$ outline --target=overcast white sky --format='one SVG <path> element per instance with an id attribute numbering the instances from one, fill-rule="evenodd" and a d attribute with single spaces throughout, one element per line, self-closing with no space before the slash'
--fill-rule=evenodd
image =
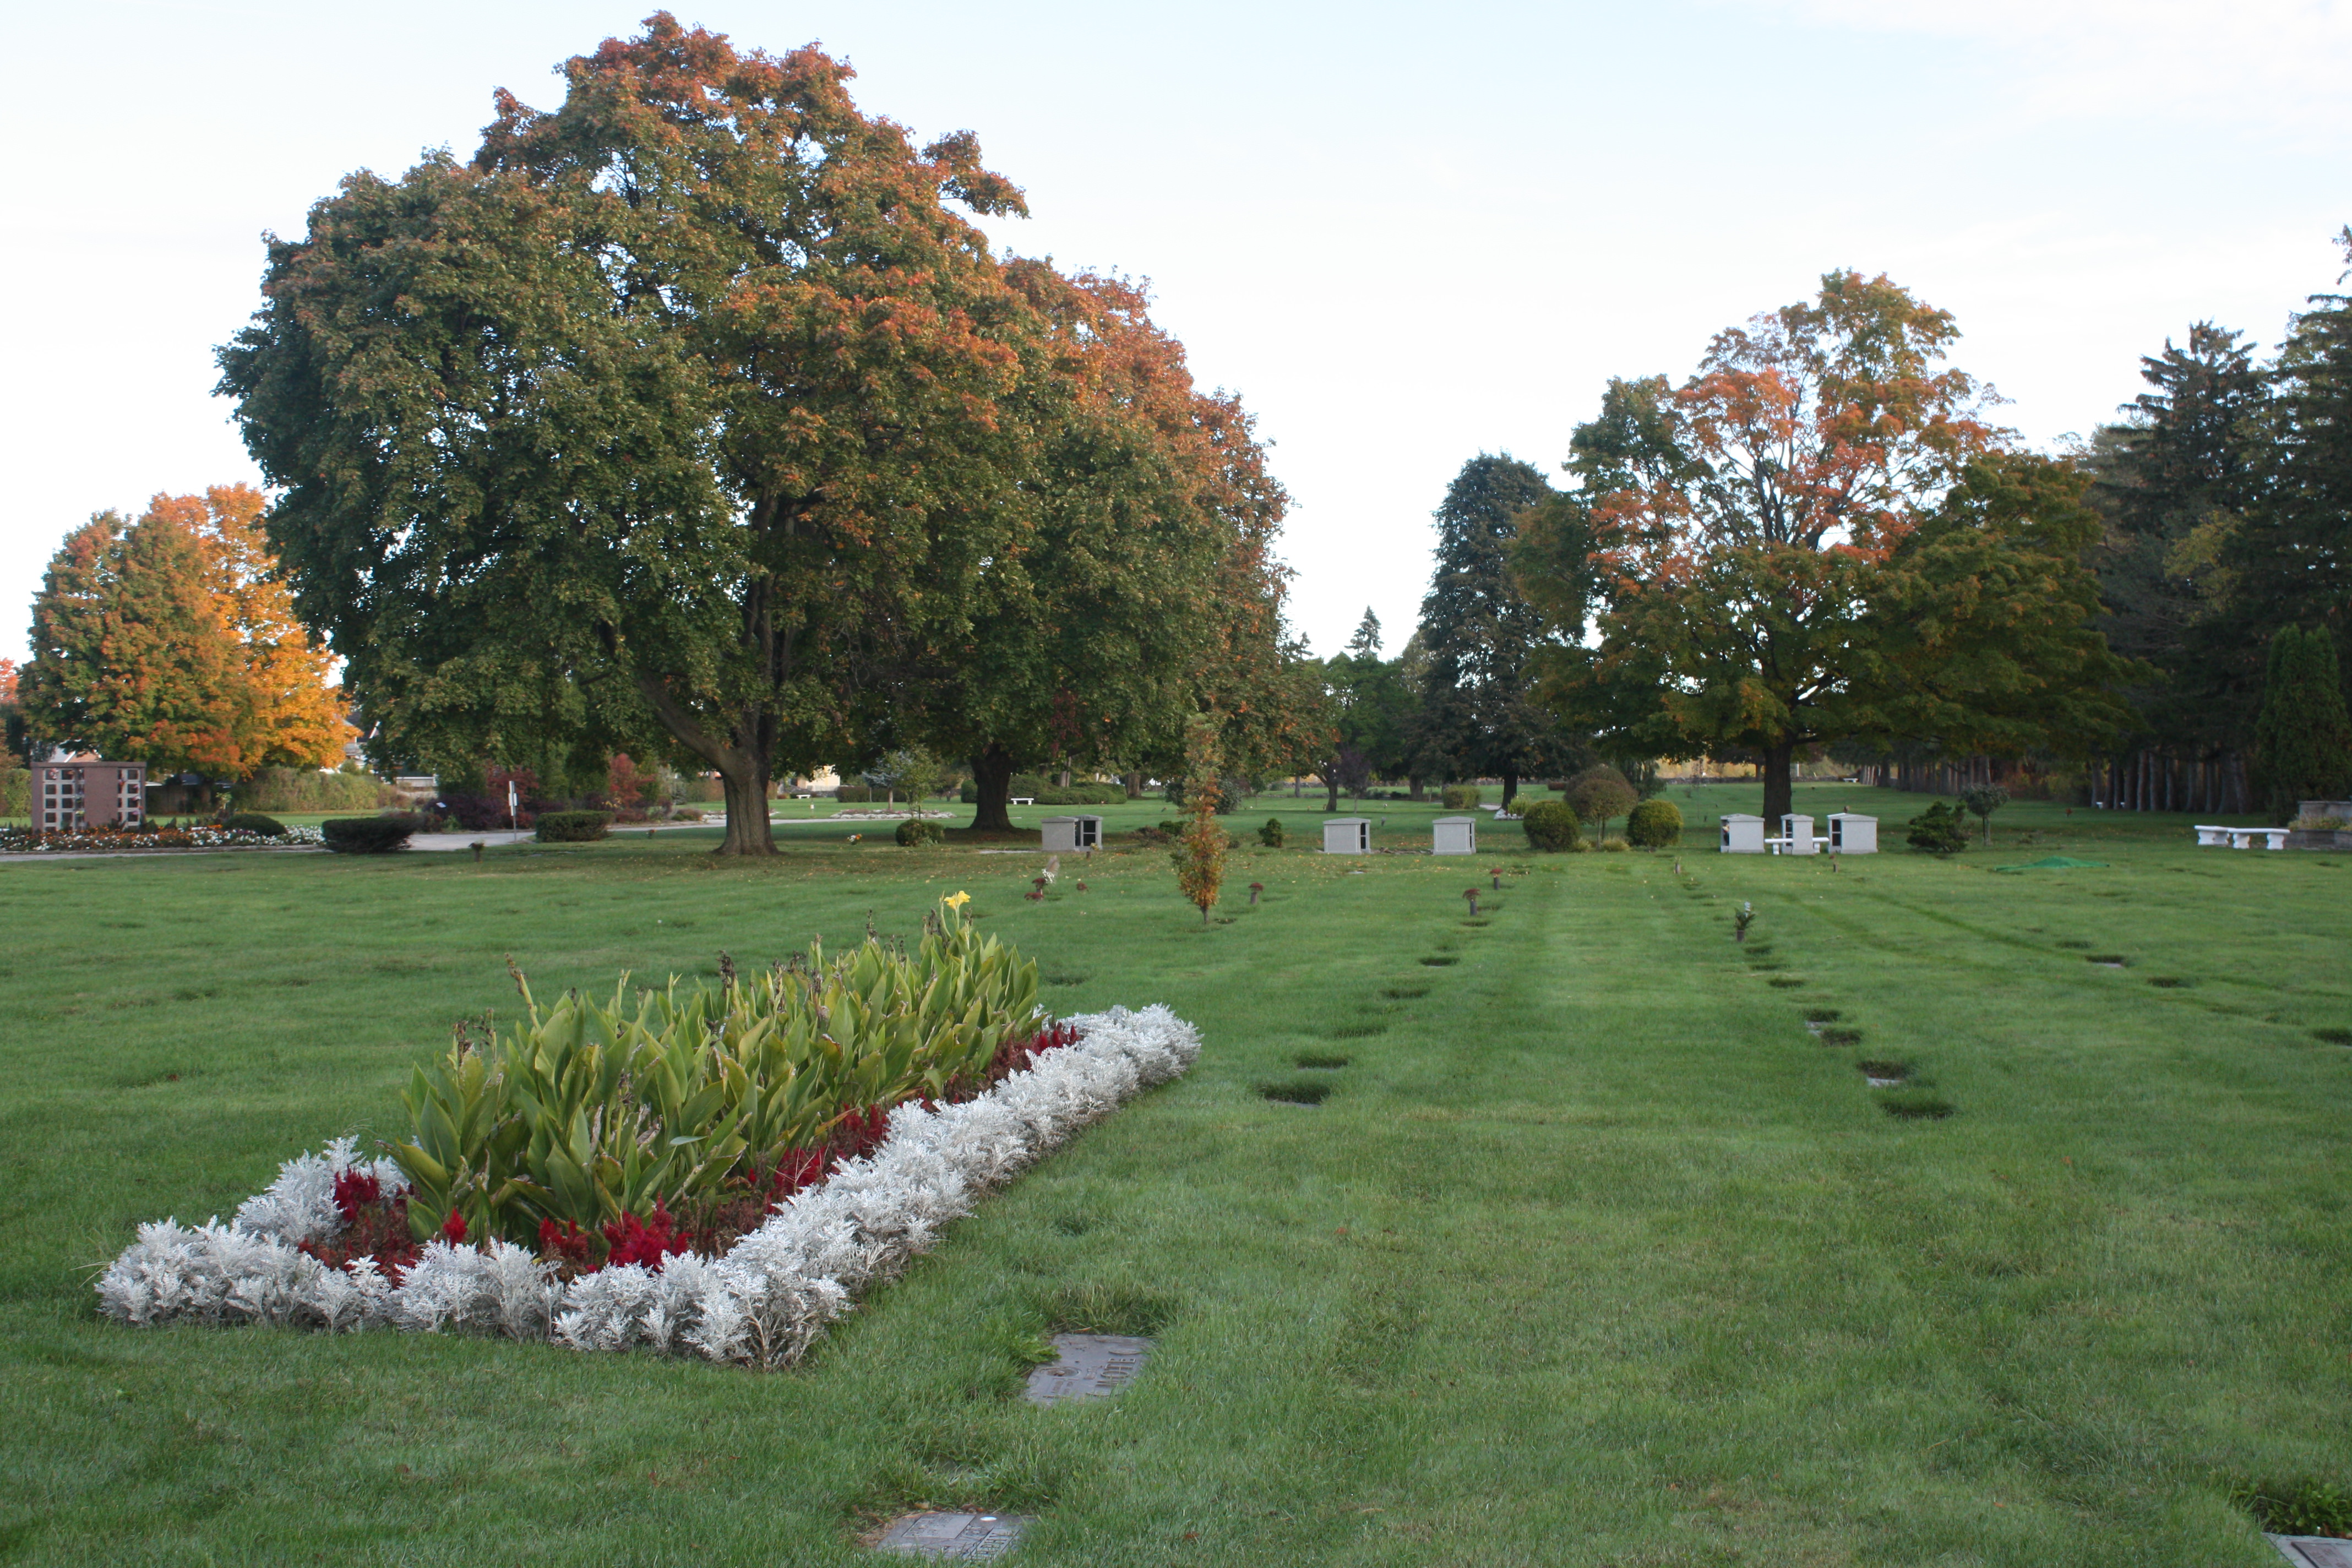
<path id="1" fill-rule="evenodd" d="M 2290 312 L 2342 270 L 2331 237 L 2352 217 L 2352 5 L 2273 0 L 1670 0 L 1541 5 L 784 4 L 719 0 L 677 15 L 772 50 L 816 40 L 856 65 L 860 104 L 929 134 L 971 127 L 994 166 L 1026 189 L 1034 217 L 994 226 L 1011 247 L 1149 278 L 1200 379 L 1243 394 L 1297 502 L 1286 536 L 1296 624 L 1328 655 L 1372 605 L 1401 646 L 1427 581 L 1431 510 L 1465 458 L 1505 449 L 1554 471 L 1610 374 L 1687 374 L 1712 330 L 1809 293 L 1824 269 L 1885 271 L 1959 318 L 1958 361 L 2012 399 L 2006 416 L 2037 445 L 2092 426 L 2137 390 L 2137 356 L 2207 317 L 2274 344 Z M 0 271 L 14 306 L 0 440 L 13 499 L 0 518 L 0 655 L 21 656 L 29 602 L 58 541 L 93 510 L 255 475 L 212 388 L 212 353 L 255 307 L 263 230 L 299 235 L 308 205 L 358 166 L 394 174 L 431 145 L 470 152 L 498 85 L 545 105 L 560 96 L 554 64 L 635 25 L 651 5 L 417 0 L 398 6 L 155 2 L 16 12 L 2 126 L 17 154 Z"/>

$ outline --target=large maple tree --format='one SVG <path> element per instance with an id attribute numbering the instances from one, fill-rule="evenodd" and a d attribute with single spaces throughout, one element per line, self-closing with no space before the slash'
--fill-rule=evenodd
<path id="1" fill-rule="evenodd" d="M 772 852 L 765 798 L 772 775 L 857 752 L 907 650 L 956 636 L 987 564 L 1023 547 L 1034 523 L 1020 482 L 1031 433 L 1006 416 L 1032 316 L 965 216 L 1021 211 L 1019 193 L 982 167 L 968 134 L 914 148 L 900 126 L 859 113 L 845 89 L 849 68 L 812 47 L 772 58 L 656 14 L 644 33 L 567 62 L 565 102 L 541 112 L 505 93 L 471 163 L 436 157 L 394 182 L 359 173 L 313 209 L 305 238 L 270 244 L 263 310 L 220 357 L 251 451 L 283 493 L 268 524 L 305 614 L 330 629 L 366 700 L 428 753 L 479 758 L 581 710 L 663 738 L 725 780 L 728 852 Z"/>
<path id="2" fill-rule="evenodd" d="M 1692 379 L 1675 388 L 1664 377 L 1611 383 L 1600 417 L 1575 433 L 1573 503 L 1530 514 L 1519 547 L 1522 584 L 1564 629 L 1592 624 L 1599 637 L 1551 650 L 1548 689 L 1554 700 L 1619 745 L 1671 753 L 1742 752 L 1762 762 L 1768 820 L 1790 809 L 1790 766 L 1801 748 L 1856 738 L 1925 741 L 1952 751 L 2083 743 L 2125 718 L 2108 688 L 2125 671 L 2095 628 L 2096 590 L 2082 563 L 2098 525 L 2082 499 L 2086 479 L 2065 465 L 2010 452 L 1973 378 L 1942 362 L 1958 331 L 1952 319 L 1887 279 L 1830 273 L 1816 296 L 1718 333 Z"/>

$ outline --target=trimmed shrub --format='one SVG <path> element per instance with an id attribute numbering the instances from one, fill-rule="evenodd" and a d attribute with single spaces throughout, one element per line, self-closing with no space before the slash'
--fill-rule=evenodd
<path id="1" fill-rule="evenodd" d="M 944 840 L 944 831 L 938 822 L 919 818 L 913 818 L 901 823 L 896 830 L 895 838 L 898 845 L 908 847 L 941 844 Z"/>
<path id="2" fill-rule="evenodd" d="M 221 825 L 226 830 L 247 832 L 271 837 L 282 837 L 286 831 L 285 824 L 271 816 L 254 812 L 237 812 L 226 816 Z"/>
<path id="3" fill-rule="evenodd" d="M 530 828 L 536 819 L 529 806 L 519 802 L 515 820 L 509 824 L 505 798 L 502 793 L 496 797 L 463 792 L 444 792 L 440 804 L 448 818 L 459 828 L 476 832 L 505 829 L 509 827 Z"/>
<path id="4" fill-rule="evenodd" d="M 535 837 L 539 842 L 586 842 L 604 838 L 613 817 L 611 813 L 601 811 L 559 811 L 541 814 L 535 823 Z"/>
<path id="5" fill-rule="evenodd" d="M 1627 819 L 1626 838 L 1634 846 L 1645 848 L 1663 848 L 1677 844 L 1683 829 L 1683 819 L 1678 807 L 1669 801 L 1654 798 L 1642 802 L 1633 807 Z"/>
<path id="6" fill-rule="evenodd" d="M 1074 785 L 1067 790 L 1050 786 L 1035 792 L 1036 804 L 1043 805 L 1099 805 L 1123 804 L 1126 798 L 1123 787 L 1114 784 L 1089 783 Z"/>
<path id="7" fill-rule="evenodd" d="M 1285 829 L 1278 818 L 1270 817 L 1258 831 L 1259 841 L 1264 847 L 1278 849 L 1284 847 L 1286 837 Z"/>
<path id="8" fill-rule="evenodd" d="M 30 773 L 27 769 L 0 763 L 0 817 L 29 816 L 31 813 L 30 801 Z"/>
<path id="9" fill-rule="evenodd" d="M 1532 848 L 1546 852 L 1564 852 L 1579 847 L 1580 826 L 1575 812 L 1563 801 L 1543 799 L 1529 804 L 1523 815 L 1522 826 Z"/>
<path id="10" fill-rule="evenodd" d="M 1482 791 L 1475 785 L 1449 785 L 1443 789 L 1441 798 L 1444 808 L 1450 811 L 1462 811 L 1475 809 L 1481 804 Z"/>
<path id="11" fill-rule="evenodd" d="M 844 784 L 839 788 L 836 795 L 837 802 L 844 804 L 862 804 L 870 803 L 874 797 L 872 789 L 866 785 Z"/>
<path id="12" fill-rule="evenodd" d="M 1968 837 L 1962 814 L 1941 800 L 1932 803 L 1927 811 L 1909 820 L 1906 840 L 1915 849 L 1939 856 L 1948 856 L 1966 850 Z"/>
<path id="13" fill-rule="evenodd" d="M 370 773 L 341 771 L 324 773 L 312 769 L 266 767 L 235 787 L 235 799 L 247 810 L 261 813 L 311 812 L 369 812 L 399 803 L 399 792 Z"/>
<path id="14" fill-rule="evenodd" d="M 389 853 L 405 847 L 410 836 L 423 826 L 422 819 L 411 814 L 390 813 L 370 817 L 329 818 L 320 825 L 324 846 L 332 852 L 356 854 Z"/>

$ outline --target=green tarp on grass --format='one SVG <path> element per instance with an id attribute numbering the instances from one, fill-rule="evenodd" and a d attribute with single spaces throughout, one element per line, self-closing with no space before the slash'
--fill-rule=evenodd
<path id="1" fill-rule="evenodd" d="M 2106 863 L 2084 860 L 2060 856 L 2053 856 L 2034 862 L 1992 868 L 1998 873 L 2014 873 L 2036 870 L 2104 868 Z"/>

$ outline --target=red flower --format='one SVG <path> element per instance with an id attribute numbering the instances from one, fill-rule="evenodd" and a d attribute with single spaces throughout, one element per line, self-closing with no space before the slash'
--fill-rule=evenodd
<path id="1" fill-rule="evenodd" d="M 336 1176 L 332 1192 L 332 1200 L 347 1225 L 355 1222 L 362 1208 L 378 1206 L 382 1201 L 381 1186 L 377 1179 L 354 1168 L 348 1168 Z"/>
<path id="2" fill-rule="evenodd" d="M 560 1258 L 575 1264 L 587 1263 L 590 1236 L 573 1222 L 567 1220 L 560 1223 L 551 1219 L 542 1219 L 539 1228 L 539 1237 L 542 1253 Z"/>
<path id="3" fill-rule="evenodd" d="M 441 1236 L 453 1245 L 462 1245 L 467 1241 L 467 1226 L 462 1213 L 453 1209 L 441 1228 Z"/>
<path id="4" fill-rule="evenodd" d="M 607 1267 L 635 1263 L 658 1270 L 667 1258 L 688 1251 L 690 1243 L 677 1231 L 675 1219 L 656 1198 L 651 1225 L 632 1214 L 624 1214 L 618 1221 L 605 1225 L 602 1229 L 611 1247 L 605 1263 Z"/>

